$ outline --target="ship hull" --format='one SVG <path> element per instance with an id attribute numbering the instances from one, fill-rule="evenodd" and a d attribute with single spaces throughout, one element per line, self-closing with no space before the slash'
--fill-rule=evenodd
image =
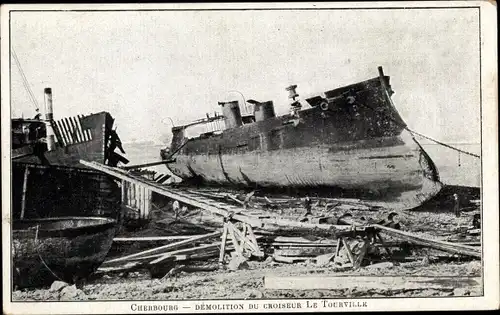
<path id="1" fill-rule="evenodd" d="M 285 187 L 301 189 L 328 187 L 357 192 L 359 195 L 386 202 L 389 207 L 406 209 L 418 206 L 439 192 L 442 186 L 435 178 L 432 163 L 418 144 L 411 139 L 405 141 L 399 136 L 388 139 L 376 139 L 369 141 L 362 140 L 343 145 L 352 147 L 352 149 L 339 149 L 339 145 L 333 147 L 328 145 L 246 153 L 242 154 L 208 155 L 177 155 L 176 162 L 168 165 L 169 169 L 178 176 L 185 179 L 197 177 L 208 183 L 254 187 Z M 372 147 L 377 142 L 389 141 L 399 144 L 388 146 Z"/>
<path id="2" fill-rule="evenodd" d="M 436 167 L 424 150 L 412 136 L 390 100 L 391 89 L 382 86 L 382 79 L 388 87 L 389 77 L 380 77 L 326 92 L 319 96 L 307 100 L 311 107 L 292 114 L 274 117 L 233 128 L 227 128 L 222 133 L 202 134 L 197 137 L 187 137 L 186 128 L 176 127 L 171 147 L 175 152 L 175 162 L 166 164 L 170 171 L 182 179 L 196 178 L 209 183 L 255 187 L 278 187 L 302 189 L 324 187 L 333 191 L 338 189 L 355 192 L 357 197 L 385 202 L 386 206 L 395 209 L 408 209 L 416 207 L 436 195 L 442 187 Z"/>

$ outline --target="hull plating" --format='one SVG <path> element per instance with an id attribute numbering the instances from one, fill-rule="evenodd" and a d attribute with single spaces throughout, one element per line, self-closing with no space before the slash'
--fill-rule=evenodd
<path id="1" fill-rule="evenodd" d="M 417 144 L 410 139 L 408 143 L 397 137 L 401 144 L 396 146 L 373 148 L 375 147 L 363 148 L 367 143 L 358 142 L 355 150 L 337 151 L 335 147 L 323 146 L 307 147 L 268 151 L 257 151 L 240 154 L 206 155 L 177 155 L 175 163 L 169 165 L 169 170 L 183 178 L 199 177 L 205 181 L 212 183 L 248 186 L 309 188 L 325 186 L 336 187 L 343 189 L 363 191 L 391 204 L 397 208 L 414 208 L 433 196 L 441 189 L 441 184 L 436 179 L 430 161 Z"/>
<path id="2" fill-rule="evenodd" d="M 376 78 L 323 93 L 326 97 L 319 96 L 309 99 L 310 108 L 299 111 L 297 115 L 286 115 L 225 130 L 220 134 L 209 134 L 187 140 L 182 128 L 177 127 L 170 150 L 177 150 L 176 162 L 166 165 L 174 174 L 184 179 L 197 178 L 213 183 L 245 186 L 306 188 L 327 187 L 359 191 L 386 203 L 389 207 L 401 209 L 415 208 L 438 193 L 442 186 L 437 170 L 432 161 L 421 147 L 405 129 L 405 124 L 392 104 L 381 84 L 382 78 Z M 386 86 L 390 80 L 384 77 Z"/>

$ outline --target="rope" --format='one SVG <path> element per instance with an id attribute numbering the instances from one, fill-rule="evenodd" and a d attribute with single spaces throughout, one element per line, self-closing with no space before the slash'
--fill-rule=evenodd
<path id="1" fill-rule="evenodd" d="M 436 143 L 446 147 L 464 154 L 472 156 L 478 158 L 480 158 L 480 156 L 476 154 L 466 151 L 460 149 L 447 144 L 434 139 L 430 137 L 424 135 L 415 131 L 408 129 L 410 128 L 405 127 L 405 129 L 409 131 L 410 133 L 415 134 L 419 136 L 432 141 Z"/>
<path id="2" fill-rule="evenodd" d="M 11 48 L 12 54 L 12 55 L 21 75 L 23 83 L 35 108 L 35 109 L 38 113 L 39 110 L 39 105 L 33 92 L 30 87 L 29 83 L 26 77 L 21 65 L 13 47 Z"/>
<path id="3" fill-rule="evenodd" d="M 459 152 L 468 155 L 478 158 L 480 158 L 480 156 L 476 154 L 466 151 L 460 149 L 447 144 L 417 132 L 410 129 L 404 124 L 402 124 L 398 121 L 392 117 L 388 115 L 386 115 L 388 119 L 400 126 L 402 127 L 413 135 L 417 135 L 424 138 L 434 142 L 443 146 Z M 362 104 L 358 102 L 355 102 L 360 105 L 368 108 L 375 112 L 376 112 L 376 110 L 370 106 L 365 104 Z M 390 98 L 387 94 L 386 97 Z M 392 100 L 390 103 L 392 104 Z"/>
<path id="4" fill-rule="evenodd" d="M 57 279 L 63 282 L 65 281 L 63 280 L 52 271 L 50 267 L 46 264 L 39 251 L 38 240 L 39 225 L 37 225 L 36 229 L 35 238 L 34 243 L 35 241 L 35 247 L 38 255 L 42 263 L 51 274 Z"/>

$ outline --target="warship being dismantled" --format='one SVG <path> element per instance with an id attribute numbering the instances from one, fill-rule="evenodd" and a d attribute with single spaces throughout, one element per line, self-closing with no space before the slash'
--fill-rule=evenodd
<path id="1" fill-rule="evenodd" d="M 253 107 L 253 115 L 242 115 L 238 101 L 220 103 L 223 115 L 214 115 L 185 125 L 172 127 L 173 138 L 171 146 L 161 152 L 162 158 L 171 161 L 166 164 L 172 173 L 185 180 L 198 179 L 208 183 L 253 187 L 286 187 L 295 189 L 326 188 L 331 191 L 356 192 L 356 195 L 385 202 L 394 209 L 407 209 L 416 207 L 437 194 L 442 187 L 437 170 L 433 162 L 413 136 L 395 108 L 391 98 L 393 93 L 388 78 L 379 66 L 379 77 L 328 91 L 305 100 L 309 106 L 305 109 L 297 98 L 296 86 L 287 87 L 291 101 L 291 113 L 276 117 L 272 101 L 260 102 L 249 100 Z M 189 132 L 201 126 L 204 132 L 191 136 Z"/>

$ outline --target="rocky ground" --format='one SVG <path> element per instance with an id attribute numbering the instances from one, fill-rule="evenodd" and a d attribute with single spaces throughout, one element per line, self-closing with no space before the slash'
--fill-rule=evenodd
<path id="1" fill-rule="evenodd" d="M 411 253 L 401 259 L 382 257 L 378 260 L 368 261 L 356 271 L 342 268 L 332 262 L 324 266 L 319 266 L 312 260 L 290 264 L 276 262 L 270 257 L 259 261 L 251 260 L 239 270 L 233 271 L 218 269 L 216 259 L 192 263 L 186 267 L 204 268 L 211 271 L 180 270 L 162 278 L 152 278 L 148 270 L 137 270 L 127 274 L 98 272 L 84 283 L 74 286 L 56 282 L 50 288 L 17 290 L 13 292 L 13 300 L 159 300 L 212 299 L 263 299 L 286 298 L 311 298 L 420 296 L 473 296 L 482 295 L 481 281 L 456 287 L 450 286 L 412 288 L 406 289 L 356 285 L 356 276 L 435 277 L 482 277 L 482 266 L 480 260 L 453 256 L 439 251 L 424 249 L 413 249 Z M 419 235 L 443 240 L 460 238 L 464 229 L 471 224 L 473 214 L 478 213 L 478 209 L 474 208 L 462 213 L 458 217 L 450 211 L 431 211 L 423 209 L 417 212 L 398 212 L 402 230 L 409 231 Z M 175 220 L 171 215 L 164 215 L 169 212 L 158 210 L 156 219 L 141 228 L 124 230 L 120 233 L 125 236 L 150 236 L 205 233 L 220 226 L 220 220 L 203 211 L 191 209 Z M 276 276 L 349 276 L 349 284 L 339 290 L 271 290 L 264 287 L 264 278 L 269 275 Z M 368 217 L 374 220 L 384 219 L 389 212 L 380 210 L 376 212 L 356 209 L 348 206 L 340 209 L 338 214 L 348 212 L 355 217 Z M 118 256 L 144 249 L 146 245 L 142 246 L 135 244 L 122 248 L 115 248 L 110 252 L 110 256 Z M 332 210 L 323 204 L 317 203 L 313 205 L 313 213 L 319 215 Z M 287 215 L 301 215 L 305 210 L 300 207 L 291 207 L 284 210 Z M 165 210 L 168 204 L 158 208 Z"/>

